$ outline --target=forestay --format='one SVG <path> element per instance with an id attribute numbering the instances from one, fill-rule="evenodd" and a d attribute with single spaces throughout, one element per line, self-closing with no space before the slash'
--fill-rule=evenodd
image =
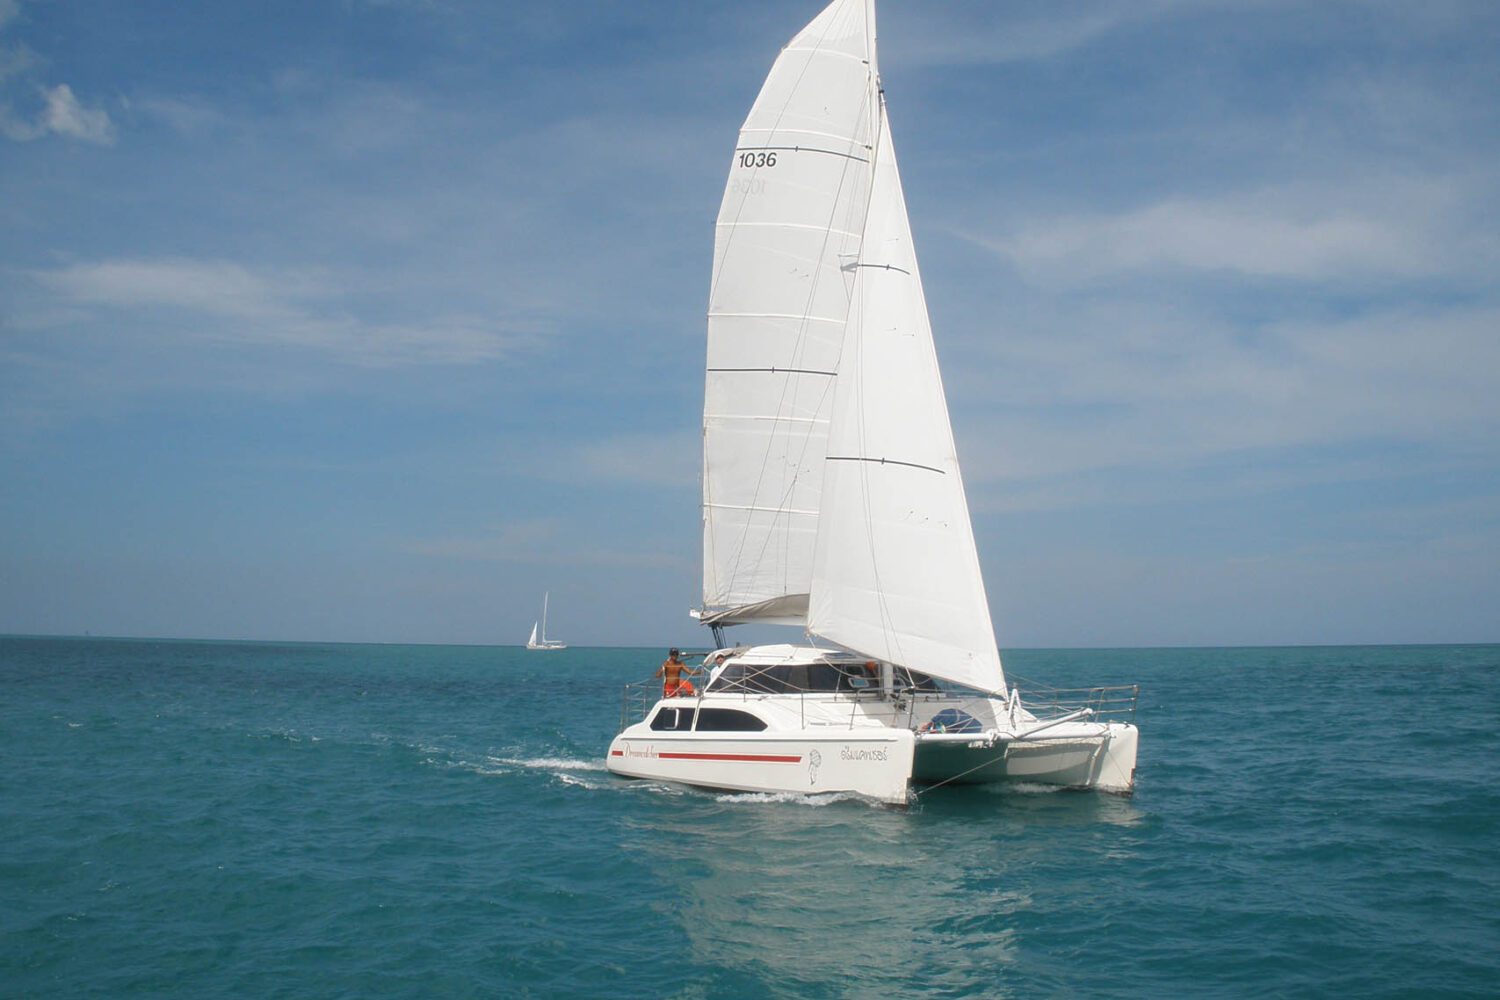
<path id="1" fill-rule="evenodd" d="M 894 152 L 882 107 L 873 184 L 829 434 L 807 628 L 810 632 L 850 649 L 986 691 L 1003 692 L 1005 684 L 975 544 Z"/>
<path id="2" fill-rule="evenodd" d="M 872 17 L 866 0 L 836 0 L 782 50 L 740 133 L 718 219 L 708 318 L 708 349 L 703 431 L 704 619 L 725 622 L 754 620 L 804 624 L 820 506 L 828 423 L 869 190 L 878 107 Z"/>

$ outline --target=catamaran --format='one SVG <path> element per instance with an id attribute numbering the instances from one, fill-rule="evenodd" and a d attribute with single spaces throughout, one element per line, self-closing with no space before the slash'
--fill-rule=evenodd
<path id="1" fill-rule="evenodd" d="M 685 697 L 662 697 L 653 682 L 627 687 L 621 731 L 610 744 L 606 764 L 615 774 L 734 791 L 811 793 L 851 792 L 889 803 L 907 803 L 914 786 L 1009 781 L 1130 792 L 1134 786 L 1138 738 L 1134 686 L 1058 691 L 1007 683 L 993 628 L 910 231 L 877 62 L 873 0 L 835 0 L 788 43 L 776 60 L 739 134 L 718 218 L 709 302 L 703 440 L 703 607 L 692 613 L 712 629 L 716 648 L 704 658 L 708 678 Z M 809 644 L 733 645 L 724 629 L 746 623 L 800 626 Z"/>
<path id="2" fill-rule="evenodd" d="M 546 639 L 546 627 L 549 593 L 544 593 L 544 604 L 541 618 L 538 622 L 534 622 L 526 647 L 529 650 L 539 650 L 543 651 L 562 650 L 567 648 L 566 644 L 560 641 Z"/>

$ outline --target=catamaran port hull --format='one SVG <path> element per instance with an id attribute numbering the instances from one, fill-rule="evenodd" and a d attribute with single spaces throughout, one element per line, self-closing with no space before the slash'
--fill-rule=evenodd
<path id="1" fill-rule="evenodd" d="M 643 734 L 625 731 L 612 742 L 607 760 L 609 770 L 622 776 L 657 780 L 728 791 L 795 794 L 854 793 L 886 803 L 901 805 L 908 801 L 908 780 L 912 772 L 915 738 L 910 731 L 888 730 L 876 734 L 854 733 L 780 733 L 773 735 L 746 734 L 742 736 L 705 739 L 656 733 Z"/>

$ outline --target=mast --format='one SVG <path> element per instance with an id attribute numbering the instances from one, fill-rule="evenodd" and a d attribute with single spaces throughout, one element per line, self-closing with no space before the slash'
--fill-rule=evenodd
<path id="1" fill-rule="evenodd" d="M 544 603 L 543 614 L 541 620 L 541 637 L 544 645 L 546 642 L 546 623 L 548 606 L 549 592 L 544 592 Z"/>

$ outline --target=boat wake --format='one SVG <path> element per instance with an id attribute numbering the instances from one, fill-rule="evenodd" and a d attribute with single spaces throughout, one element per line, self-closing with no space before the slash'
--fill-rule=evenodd
<path id="1" fill-rule="evenodd" d="M 755 793 L 724 793 L 714 795 L 714 801 L 729 804 L 787 804 L 818 808 L 824 807 L 844 802 L 853 802 L 885 808 L 886 804 L 872 798 L 852 792 L 839 792 L 815 794 L 805 794 L 789 792 L 759 792 Z"/>
<path id="2" fill-rule="evenodd" d="M 1010 795 L 1049 795 L 1072 790 L 1065 786 L 1013 781 L 982 786 L 989 794 Z"/>
<path id="3" fill-rule="evenodd" d="M 560 772 L 581 771 L 603 771 L 607 768 L 602 760 L 584 760 L 556 757 L 522 758 L 500 757 L 491 756 L 487 759 L 491 764 L 508 769 L 524 769 Z"/>

